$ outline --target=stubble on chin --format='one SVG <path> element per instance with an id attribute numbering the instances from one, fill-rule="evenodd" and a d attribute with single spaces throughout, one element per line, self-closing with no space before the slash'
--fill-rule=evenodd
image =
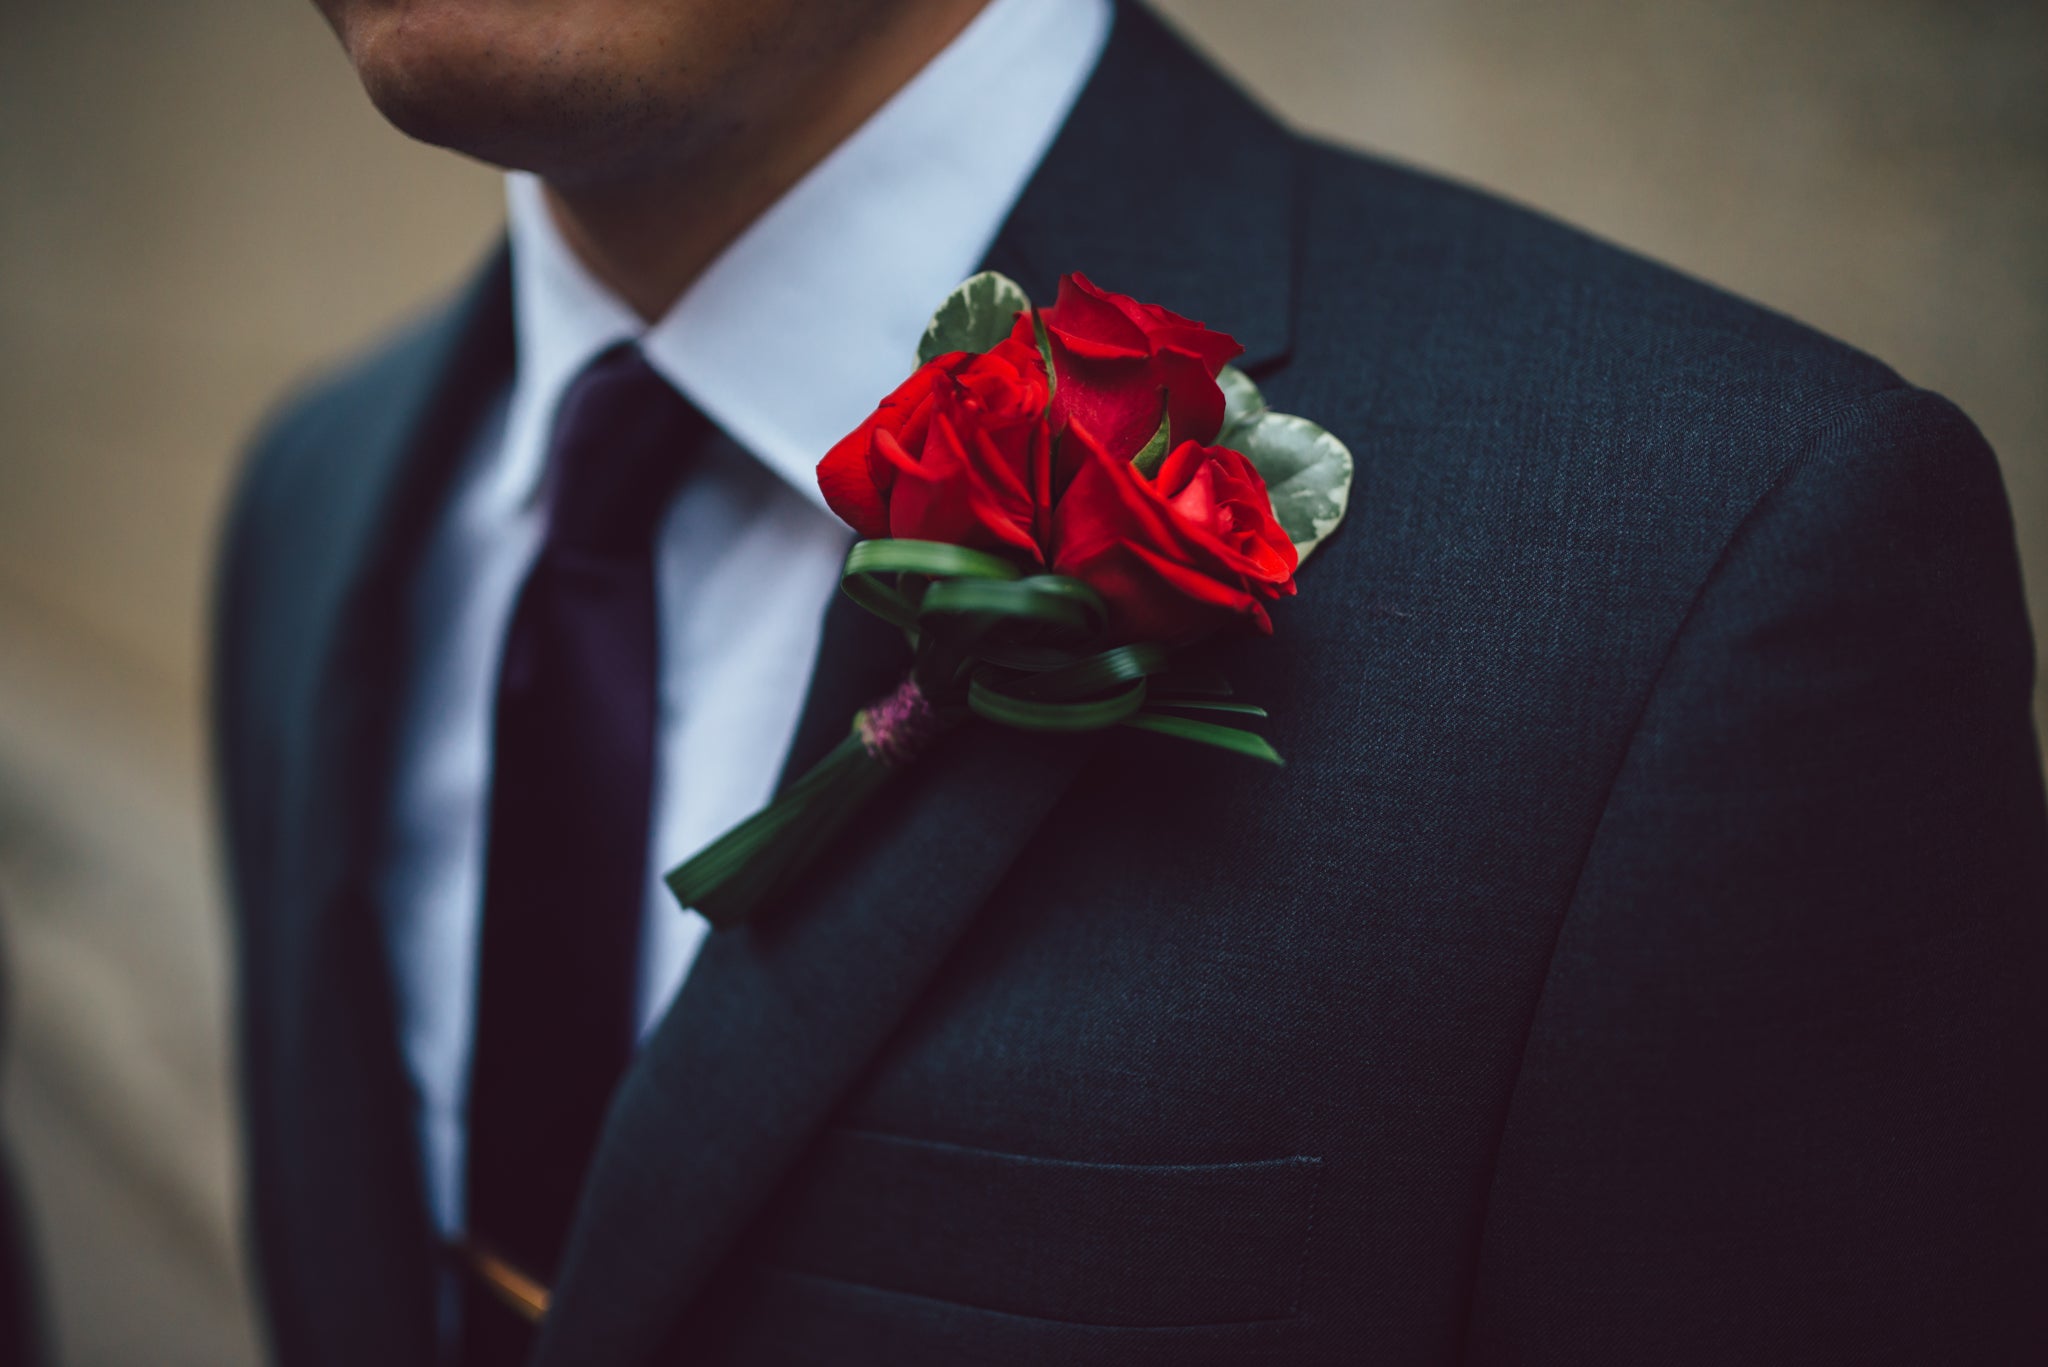
<path id="1" fill-rule="evenodd" d="M 633 174 L 647 160 L 675 155 L 715 134 L 718 119 L 693 98 L 685 56 L 643 35 L 571 32 L 565 26 L 530 20 L 495 26 L 463 21 L 438 7 L 380 6 L 367 13 L 327 13 L 369 99 L 387 120 L 410 137 L 508 169 L 527 170 L 563 184 Z"/>
<path id="2" fill-rule="evenodd" d="M 803 160 L 817 127 L 842 136 L 926 58 L 929 35 L 947 36 L 979 0 L 525 0 L 321 0 L 373 103 L 393 125 L 414 138 L 508 169 L 531 171 L 563 191 L 603 194 L 610 189 L 785 176 L 786 162 Z M 927 7 L 967 6 L 937 28 L 925 17 Z"/>

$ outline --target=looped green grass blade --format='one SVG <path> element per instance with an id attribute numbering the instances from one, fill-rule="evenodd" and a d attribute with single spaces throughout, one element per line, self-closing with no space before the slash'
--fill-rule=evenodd
<path id="1" fill-rule="evenodd" d="M 1249 731 L 1184 717 L 1147 712 L 1127 718 L 1122 725 L 1209 745 L 1277 765 L 1284 764 L 1284 760 L 1265 739 Z"/>
<path id="2" fill-rule="evenodd" d="M 1068 588 L 1076 582 L 1051 576 L 1037 576 L 1023 580 L 951 579 L 935 582 L 926 590 L 918 610 L 921 622 L 936 616 L 985 615 L 1087 635 L 1099 630 L 1103 609 L 1100 598 L 1083 586 L 1081 595 Z"/>
<path id="3" fill-rule="evenodd" d="M 1001 557 L 949 544 L 908 539 L 876 539 L 857 542 L 850 550 L 842 571 L 841 589 L 861 607 L 888 622 L 906 630 L 916 630 L 923 602 L 918 594 L 905 591 L 905 585 L 889 586 L 879 575 L 915 576 L 911 583 L 926 579 L 963 580 L 972 582 L 1017 580 L 1022 573 L 1013 563 Z"/>
<path id="4" fill-rule="evenodd" d="M 1087 697 L 1132 680 L 1157 675 L 1167 668 L 1170 659 L 1164 648 L 1153 644 L 1143 643 L 1116 648 L 1087 657 L 1069 665 L 1039 673 L 1007 689 L 1013 696 L 1061 700 Z"/>
<path id="5" fill-rule="evenodd" d="M 1141 677 L 1120 691 L 1104 698 L 1074 702 L 1054 702 L 1023 698 L 1004 692 L 988 670 L 977 671 L 969 687 L 968 706 L 977 715 L 1001 724 L 1024 730 L 1063 732 L 1100 730 L 1132 717 L 1145 702 L 1146 681 Z"/>

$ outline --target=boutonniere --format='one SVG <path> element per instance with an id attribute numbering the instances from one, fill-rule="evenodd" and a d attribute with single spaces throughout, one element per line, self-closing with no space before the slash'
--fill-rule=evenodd
<path id="1" fill-rule="evenodd" d="M 774 801 L 666 875 L 673 894 L 722 929 L 741 923 L 787 889 L 857 811 L 956 725 L 989 724 L 1050 733 L 1134 727 L 1277 764 L 1281 757 L 1256 733 L 1230 722 L 1266 716 L 1258 706 L 1232 700 L 1226 680 L 1185 666 L 1185 649 L 1225 631 L 1272 632 L 1266 602 L 1296 592 L 1295 569 L 1342 519 L 1353 473 L 1349 450 L 1312 421 L 1268 410 L 1251 379 L 1227 364 L 1242 351 L 1232 338 L 1157 306 L 1100 289 L 1078 274 L 1063 278 L 1053 307 L 1038 310 L 1015 282 L 990 271 L 970 278 L 943 303 L 924 334 L 915 373 L 819 462 L 818 478 L 829 507 L 860 534 L 845 563 L 841 588 L 862 607 L 905 631 L 915 658 L 904 683 L 851 718 L 847 739 Z"/>

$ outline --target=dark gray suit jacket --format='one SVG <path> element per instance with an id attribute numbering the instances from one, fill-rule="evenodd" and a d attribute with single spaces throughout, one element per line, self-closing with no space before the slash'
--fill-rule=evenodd
<path id="1" fill-rule="evenodd" d="M 2028 704 L 2033 665 L 2008 512 L 1991 452 L 1958 410 L 1841 343 L 1491 197 L 1290 135 L 1244 100 L 1137 7 L 1123 7 L 1105 60 L 991 257 L 1042 300 L 1068 269 L 1230 330 L 1275 407 L 1316 416 L 1358 457 L 1349 521 L 1307 566 L 1270 639 L 1231 645 L 1223 662 L 1291 762 L 1278 772 L 1135 733 L 1053 741 L 991 729 L 959 733 L 872 814 L 775 917 L 713 940 L 618 1095 L 537 1361 L 564 1364 L 2009 1363 L 2048 1342 L 2047 820 Z M 397 606 L 457 455 L 512 361 L 502 260 L 451 305 L 290 404 L 260 438 L 227 533 L 217 624 L 218 759 L 238 921 L 252 1206 L 271 1330 L 282 1362 L 411 1367 L 430 1355 L 434 1264 L 370 883 L 401 679 Z M 902 667 L 902 645 L 845 603 L 834 608 L 794 764 L 813 759 Z"/>

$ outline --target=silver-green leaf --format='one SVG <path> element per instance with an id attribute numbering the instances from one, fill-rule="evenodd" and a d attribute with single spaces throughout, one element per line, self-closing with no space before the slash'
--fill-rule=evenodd
<path id="1" fill-rule="evenodd" d="M 1232 438 L 1234 433 L 1266 411 L 1266 405 L 1256 385 L 1244 372 L 1233 366 L 1224 365 L 1217 376 L 1217 382 L 1226 399 L 1226 412 L 1220 433 L 1214 445 L 1238 449 Z"/>
<path id="2" fill-rule="evenodd" d="M 1253 463 L 1265 481 L 1275 516 L 1304 560 L 1337 527 L 1346 510 L 1354 469 L 1352 455 L 1342 442 L 1309 419 L 1269 410 L 1254 383 L 1238 369 L 1226 366 L 1217 378 L 1226 398 L 1226 418 L 1216 444 L 1240 451 Z"/>
<path id="3" fill-rule="evenodd" d="M 1017 314 L 1031 308 L 1029 297 L 1018 284 L 998 272 L 987 271 L 968 278 L 945 299 L 929 323 L 917 351 L 920 366 L 941 355 L 962 351 L 982 354 L 1009 335 Z"/>

